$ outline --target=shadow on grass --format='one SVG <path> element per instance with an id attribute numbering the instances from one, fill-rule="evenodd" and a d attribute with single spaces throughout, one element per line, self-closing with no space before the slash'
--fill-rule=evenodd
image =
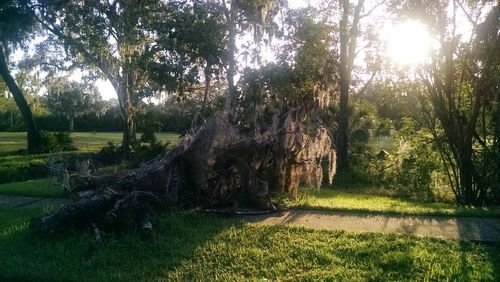
<path id="1" fill-rule="evenodd" d="M 493 273 L 494 271 L 493 280 L 496 281 L 500 281 L 500 243 L 496 243 L 495 245 L 487 247 L 487 251 L 489 258 L 493 263 Z"/>
<path id="2" fill-rule="evenodd" d="M 0 281 L 20 280 L 25 281 L 89 281 L 148 281 L 160 279 L 172 271 L 184 261 L 192 257 L 194 250 L 228 228 L 237 224 L 235 221 L 218 219 L 197 214 L 184 212 L 164 215 L 156 220 L 153 238 L 147 241 L 140 241 L 138 234 L 113 235 L 105 236 L 101 243 L 96 243 L 90 232 L 83 232 L 72 229 L 48 236 L 38 236 L 31 233 L 26 229 L 30 217 L 40 214 L 40 210 L 31 210 L 22 215 L 22 211 L 8 211 L 9 215 L 4 216 L 12 219 L 0 226 L 0 274 Z"/>
<path id="3" fill-rule="evenodd" d="M 467 276 L 470 275 L 470 258 L 467 257 L 466 254 L 471 253 L 478 249 L 482 249 L 483 256 L 476 258 L 485 261 L 489 261 L 492 266 L 491 271 L 492 269 L 491 275 L 488 279 L 484 279 L 485 277 L 481 280 L 500 281 L 500 242 L 494 243 L 491 242 L 487 243 L 471 243 L 463 241 L 459 241 L 459 246 L 461 251 L 460 262 L 461 263 L 460 268 L 462 271 L 461 280 L 466 281 L 466 280 L 471 281 L 477 280 Z M 479 272 L 487 272 L 483 269 L 479 269 Z M 456 278 L 449 280 L 457 280 Z"/>

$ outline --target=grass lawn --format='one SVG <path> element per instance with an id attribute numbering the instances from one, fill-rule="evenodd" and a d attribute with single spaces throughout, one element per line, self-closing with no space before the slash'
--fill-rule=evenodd
<path id="1" fill-rule="evenodd" d="M 392 197 L 382 196 L 377 196 L 359 193 L 354 190 L 351 192 L 329 188 L 323 188 L 319 191 L 309 190 L 303 190 L 302 194 L 294 204 L 295 207 L 301 209 L 307 209 L 356 212 L 365 212 L 389 214 L 404 215 L 437 215 L 456 216 L 479 217 L 500 217 L 500 207 L 490 208 L 472 208 L 458 207 L 452 204 L 444 203 L 425 203 L 412 201 L 408 201 Z"/>
<path id="2" fill-rule="evenodd" d="M 0 194 L 8 195 L 23 196 L 52 197 L 68 197 L 68 192 L 67 192 L 57 184 L 55 178 L 42 178 L 44 179 L 31 180 L 19 182 L 15 182 L 0 184 Z"/>
<path id="3" fill-rule="evenodd" d="M 341 231 L 323 231 L 285 226 L 265 226 L 242 223 L 234 220 L 218 218 L 192 213 L 175 213 L 164 216 L 155 222 L 155 230 L 152 240 L 142 241 L 134 234 L 106 236 L 102 243 L 95 243 L 92 236 L 84 232 L 71 231 L 39 237 L 27 231 L 28 219 L 39 214 L 40 209 L 22 210 L 8 210 L 0 208 L 0 281 L 51 281 L 56 280 L 71 281 L 239 281 L 285 280 L 302 281 L 314 280 L 379 281 L 437 280 L 466 281 L 498 281 L 500 277 L 500 246 L 484 246 L 471 243 L 412 237 L 404 235 L 393 235 L 370 233 L 359 234 Z"/>
<path id="4" fill-rule="evenodd" d="M 455 205 L 446 203 L 425 203 L 413 201 L 408 201 L 392 197 L 384 196 L 379 196 L 343 190 L 337 190 L 329 188 L 323 188 L 319 191 L 309 190 L 302 190 L 297 200 L 291 203 L 292 207 L 300 209 L 354 212 L 363 212 L 398 215 L 429 215 L 452 216 L 481 217 L 500 217 L 500 208 L 474 208 L 456 207 Z M 55 197 L 67 197 L 68 193 L 58 186 L 53 178 L 45 178 L 41 179 L 0 184 L 0 194 L 24 196 Z"/>
<path id="5" fill-rule="evenodd" d="M 84 152 L 96 152 L 110 141 L 116 144 L 120 144 L 122 139 L 122 132 L 73 132 L 71 135 L 79 151 Z M 8 154 L 26 148 L 26 132 L 0 132 L 0 155 Z M 179 134 L 175 133 L 165 133 L 164 132 L 155 134 L 160 141 L 167 142 L 174 144 L 178 142 Z M 140 133 L 138 133 L 138 137 L 140 137 Z"/>
<path id="6" fill-rule="evenodd" d="M 18 154 L 17 151 L 26 148 L 25 132 L 0 132 L 0 183 L 5 183 L 30 179 L 36 179 L 46 177 L 48 173 L 45 163 L 49 157 L 49 154 L 37 154 L 33 155 L 23 154 Z M 60 152 L 53 155 L 64 158 L 79 154 L 79 155 L 96 152 L 110 141 L 116 143 L 121 143 L 122 133 L 116 132 L 100 132 L 96 133 L 88 132 L 76 132 L 71 134 L 78 150 L 75 152 Z M 179 135 L 175 133 L 158 133 L 157 136 L 160 141 L 167 142 L 171 144 L 176 144 L 179 139 Z"/>

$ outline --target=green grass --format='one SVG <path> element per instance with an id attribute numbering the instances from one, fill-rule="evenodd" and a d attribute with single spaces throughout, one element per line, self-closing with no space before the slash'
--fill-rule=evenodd
<path id="1" fill-rule="evenodd" d="M 37 154 L 33 155 L 23 154 L 17 154 L 18 151 L 26 148 L 25 132 L 0 132 L 0 183 L 5 183 L 30 179 L 42 178 L 48 176 L 48 170 L 45 164 L 50 154 Z M 110 141 L 119 144 L 121 141 L 122 133 L 116 132 L 100 132 L 96 133 L 86 132 L 76 132 L 71 134 L 78 150 L 75 152 L 64 152 L 56 153 L 55 156 L 64 158 L 78 154 L 80 155 L 90 153 L 94 153 L 98 151 Z M 169 142 L 173 145 L 177 143 L 179 139 L 179 135 L 174 133 L 158 133 L 157 136 L 160 141 Z"/>
<path id="2" fill-rule="evenodd" d="M 122 132 L 73 132 L 71 135 L 79 151 L 84 152 L 96 152 L 110 141 L 116 144 L 120 144 L 122 139 Z M 16 151 L 26 148 L 26 132 L 0 132 L 0 155 L 10 154 Z M 172 144 L 178 143 L 179 135 L 175 133 L 157 133 L 156 135 L 159 140 L 165 142 L 169 142 Z M 140 133 L 138 133 L 138 137 L 140 137 Z"/>
<path id="3" fill-rule="evenodd" d="M 68 193 L 61 187 L 57 184 L 55 178 L 45 178 L 43 179 L 31 180 L 20 182 L 15 182 L 0 184 L 0 194 L 6 195 L 23 196 L 51 197 L 67 197 Z"/>
<path id="4" fill-rule="evenodd" d="M 500 217 L 500 208 L 475 208 L 457 207 L 456 205 L 445 203 L 426 203 L 404 200 L 393 197 L 364 194 L 360 194 L 356 189 L 350 192 L 328 188 L 324 188 L 319 191 L 309 190 L 304 190 L 296 203 L 294 203 L 294 207 L 300 209 L 308 209 L 332 211 L 357 212 L 364 212 L 388 214 L 403 215 L 427 215 L 450 216 L 483 217 Z"/>
<path id="5" fill-rule="evenodd" d="M 164 216 L 155 222 L 155 230 L 152 240 L 142 241 L 134 234 L 106 236 L 102 243 L 95 243 L 91 235 L 71 230 L 63 233 L 40 237 L 26 231 L 28 219 L 39 214 L 41 210 L 8 210 L 0 208 L 0 280 L 39 281 L 246 281 L 278 280 L 307 281 L 315 280 L 376 281 L 442 280 L 459 281 L 498 281 L 500 277 L 500 248 L 478 245 L 471 243 L 412 237 L 404 235 L 393 235 L 370 233 L 359 234 L 341 231 L 323 231 L 285 226 L 264 226 L 211 217 L 193 213 L 175 213 Z"/>

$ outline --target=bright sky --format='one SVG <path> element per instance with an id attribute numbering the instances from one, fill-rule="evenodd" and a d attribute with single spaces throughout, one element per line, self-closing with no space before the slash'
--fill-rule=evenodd
<path id="1" fill-rule="evenodd" d="M 409 20 L 396 25 L 389 23 L 382 29 L 380 39 L 384 41 L 385 47 L 385 55 L 391 59 L 395 64 L 400 66 L 415 65 L 424 62 L 429 56 L 432 49 L 438 45 L 434 42 L 424 25 L 418 21 L 414 20 Z"/>

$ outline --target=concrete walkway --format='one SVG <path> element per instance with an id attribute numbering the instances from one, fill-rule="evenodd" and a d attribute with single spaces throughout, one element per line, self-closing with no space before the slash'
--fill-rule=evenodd
<path id="1" fill-rule="evenodd" d="M 0 206 L 11 208 L 21 208 L 42 207 L 48 205 L 53 205 L 58 206 L 66 204 L 71 202 L 71 199 L 59 198 L 54 198 L 32 197 L 16 196 L 4 195 L 0 195 Z"/>
<path id="2" fill-rule="evenodd" d="M 333 230 L 338 229 L 343 229 L 348 231 L 365 232 L 398 233 L 437 238 L 485 242 L 496 242 L 500 241 L 500 219 L 496 218 L 441 217 L 442 216 L 404 216 L 378 215 L 358 213 L 334 212 L 292 210 L 281 213 L 248 217 L 248 221 L 264 224 L 285 224 L 312 227 L 312 228 Z"/>

